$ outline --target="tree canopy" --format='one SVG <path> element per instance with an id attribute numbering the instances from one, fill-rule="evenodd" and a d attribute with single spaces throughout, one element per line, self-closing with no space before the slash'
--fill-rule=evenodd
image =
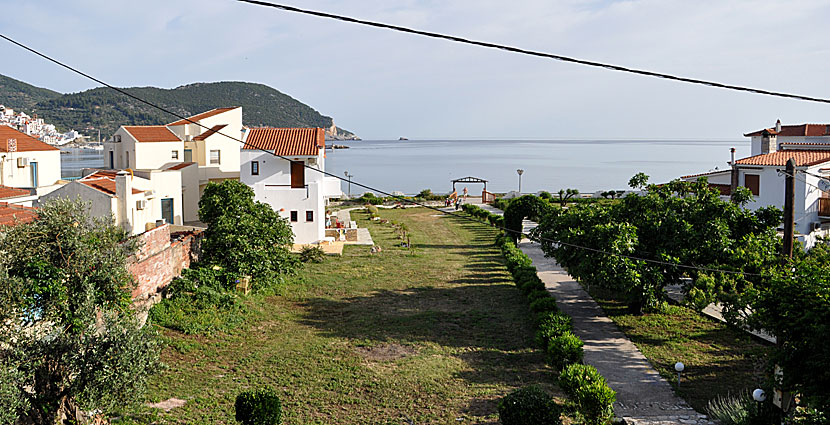
<path id="1" fill-rule="evenodd" d="M 26 417 L 36 423 L 60 423 L 77 420 L 78 412 L 99 409 L 104 411 L 136 402 L 144 391 L 147 377 L 158 369 L 158 347 L 152 328 L 140 326 L 130 305 L 133 280 L 126 267 L 126 260 L 136 247 L 124 231 L 113 225 L 111 220 L 91 218 L 86 203 L 59 200 L 40 208 L 36 221 L 6 228 L 0 237 L 0 279 L 3 283 L 0 292 L 0 392 L 0 423 L 11 423 L 13 418 Z"/>

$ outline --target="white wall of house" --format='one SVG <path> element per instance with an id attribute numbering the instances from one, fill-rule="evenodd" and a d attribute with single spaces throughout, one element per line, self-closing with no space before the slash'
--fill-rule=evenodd
<path id="1" fill-rule="evenodd" d="M 325 234 L 325 200 L 324 196 L 325 186 L 323 174 L 312 170 L 304 169 L 305 188 L 291 188 L 291 171 L 290 162 L 258 150 L 241 150 L 240 180 L 255 191 L 255 200 L 268 204 L 283 217 L 289 219 L 295 236 L 295 243 L 306 244 L 321 241 Z M 292 157 L 291 160 L 299 160 L 317 169 L 322 166 L 322 149 L 319 155 L 312 157 Z M 258 175 L 252 175 L 252 164 L 256 160 L 260 171 Z M 309 210 L 313 216 L 311 221 L 306 219 Z M 296 221 L 292 221 L 292 211 L 296 212 Z"/>
<path id="2" fill-rule="evenodd" d="M 195 164 L 180 169 L 182 192 L 182 207 L 183 221 L 188 222 L 199 220 L 198 213 L 198 203 L 200 199 L 199 167 Z"/>
<path id="3" fill-rule="evenodd" d="M 133 169 L 137 169 L 141 170 L 148 169 L 159 169 L 171 162 L 181 162 L 184 154 L 184 142 L 140 142 L 135 144 L 135 157 Z"/>
<path id="4" fill-rule="evenodd" d="M 74 181 L 64 185 L 59 189 L 40 197 L 36 206 L 40 206 L 56 199 L 81 200 L 87 202 L 90 208 L 90 215 L 93 217 L 114 217 L 114 211 L 116 207 L 115 198 L 107 194 L 87 186 L 78 181 Z"/>
<path id="5" fill-rule="evenodd" d="M 785 168 L 779 166 L 749 167 L 740 166 L 739 171 L 738 182 L 739 186 L 746 186 L 746 174 L 759 175 L 759 195 L 754 197 L 754 200 L 749 202 L 745 207 L 753 211 L 766 206 L 775 206 L 783 210 L 785 187 L 785 176 L 776 170 Z M 798 172 L 794 184 L 795 188 L 794 217 L 795 224 L 794 228 L 796 232 L 804 235 L 811 234 L 813 223 L 819 222 L 818 211 L 818 201 L 821 196 L 821 191 L 815 187 L 818 183 L 818 178 L 804 173 Z M 820 166 L 798 167 L 795 169 L 818 175 Z"/>
<path id="6" fill-rule="evenodd" d="M 173 224 L 179 225 L 183 224 L 183 215 L 182 184 L 181 173 L 177 170 L 164 171 L 160 170 L 139 170 L 135 172 L 135 176 L 141 178 L 134 180 L 133 188 L 145 191 L 144 199 L 147 199 L 147 206 L 149 217 L 148 221 L 153 223 L 157 220 L 164 219 L 169 221 L 169 219 L 163 215 L 162 206 L 162 200 L 171 198 L 173 205 Z"/>
<path id="7" fill-rule="evenodd" d="M 61 177 L 60 150 L 50 150 L 47 151 L 0 152 L 0 185 L 11 187 L 24 188 L 44 187 L 54 185 Z"/>
<path id="8" fill-rule="evenodd" d="M 776 136 L 776 149 L 781 151 L 781 144 L 792 143 L 819 143 L 830 144 L 830 136 L 813 136 L 809 137 L 805 136 Z M 761 154 L 761 148 L 762 136 L 751 136 L 751 156 L 753 156 Z"/>

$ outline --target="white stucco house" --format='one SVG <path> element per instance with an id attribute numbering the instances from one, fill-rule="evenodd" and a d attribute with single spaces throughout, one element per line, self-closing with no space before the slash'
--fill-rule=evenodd
<path id="1" fill-rule="evenodd" d="M 785 176 L 782 172 L 790 158 L 796 162 L 794 217 L 794 228 L 797 239 L 803 242 L 806 248 L 813 247 L 818 237 L 830 237 L 830 192 L 821 190 L 820 180 L 830 180 L 830 124 L 781 125 L 780 119 L 774 127 L 743 134 L 751 139 L 751 156 L 731 161 L 731 169 L 680 177 L 684 180 L 692 181 L 705 176 L 711 186 L 719 189 L 723 195 L 729 195 L 736 186 L 748 187 L 754 198 L 745 206 L 752 210 L 767 206 L 774 206 L 783 209 L 785 188 Z"/>
<path id="2" fill-rule="evenodd" d="M 243 132 L 245 142 L 240 155 L 240 180 L 255 191 L 255 200 L 268 204 L 283 217 L 288 218 L 295 236 L 295 244 L 308 244 L 323 241 L 325 234 L 325 209 L 328 199 L 342 196 L 339 179 L 327 176 L 315 170 L 325 171 L 325 139 L 324 130 L 320 128 L 251 128 Z"/>
<path id="3" fill-rule="evenodd" d="M 242 107 L 230 107 L 215 109 L 165 125 L 143 126 L 122 126 L 114 134 L 111 140 L 104 144 L 104 160 L 107 167 L 114 170 L 122 169 L 131 170 L 167 170 L 180 164 L 195 164 L 192 170 L 183 171 L 182 189 L 183 197 L 180 202 L 183 206 L 183 219 L 188 222 L 198 220 L 198 203 L 205 186 L 210 182 L 220 182 L 227 179 L 239 179 L 240 152 L 242 133 Z"/>
<path id="4" fill-rule="evenodd" d="M 0 125 L 0 186 L 31 189 L 33 194 L 44 194 L 55 188 L 61 176 L 60 150 L 23 133 L 8 126 Z"/>
<path id="5" fill-rule="evenodd" d="M 85 176 L 69 183 L 50 193 L 41 197 L 40 203 L 59 198 L 78 199 L 91 203 L 91 215 L 97 217 L 112 217 L 115 223 L 134 235 L 142 233 L 153 228 L 162 223 L 183 224 L 182 185 L 182 170 L 192 167 L 194 174 L 197 168 L 189 164 L 179 169 L 172 167 L 166 170 L 84 170 Z"/>

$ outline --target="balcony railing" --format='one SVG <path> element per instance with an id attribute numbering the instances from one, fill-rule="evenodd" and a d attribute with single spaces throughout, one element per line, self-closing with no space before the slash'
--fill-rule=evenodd
<path id="1" fill-rule="evenodd" d="M 823 217 L 830 217 L 830 198 L 820 198 L 818 204 L 818 216 Z"/>

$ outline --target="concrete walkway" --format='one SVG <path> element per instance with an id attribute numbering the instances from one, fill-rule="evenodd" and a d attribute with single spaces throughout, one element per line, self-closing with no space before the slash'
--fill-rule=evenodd
<path id="1" fill-rule="evenodd" d="M 560 310 L 572 317 L 575 334 L 584 342 L 584 362 L 597 368 L 617 394 L 615 412 L 617 416 L 625 419 L 628 424 L 647 425 L 686 424 L 714 424 L 707 417 L 695 411 L 676 395 L 670 385 L 661 377 L 637 348 L 604 313 L 595 301 L 552 258 L 546 258 L 539 244 L 525 239 L 519 243 L 519 248 L 532 259 L 540 278 L 556 300 Z M 488 205 L 479 206 L 500 215 L 501 211 Z M 525 220 L 524 231 L 531 229 L 537 224 Z"/>

